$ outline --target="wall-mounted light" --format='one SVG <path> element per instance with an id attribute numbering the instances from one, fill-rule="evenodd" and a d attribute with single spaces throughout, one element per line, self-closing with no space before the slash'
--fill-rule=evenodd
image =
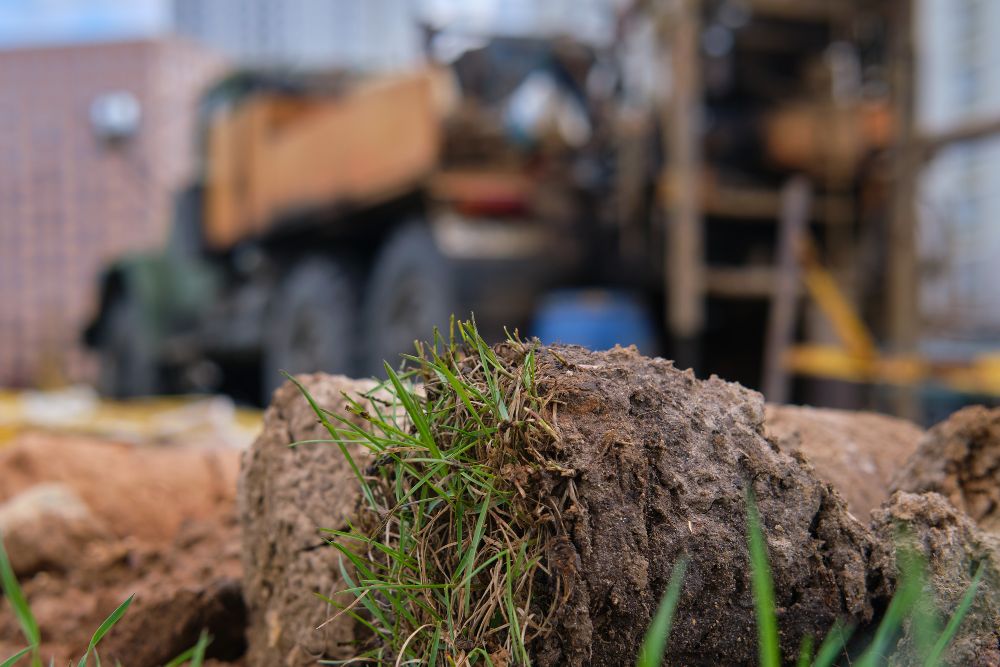
<path id="1" fill-rule="evenodd" d="M 109 143 L 116 143 L 125 141 L 133 137 L 138 131 L 142 114 L 140 101 L 130 92 L 126 91 L 112 91 L 97 96 L 90 105 L 90 120 L 93 131 L 98 138 Z"/>

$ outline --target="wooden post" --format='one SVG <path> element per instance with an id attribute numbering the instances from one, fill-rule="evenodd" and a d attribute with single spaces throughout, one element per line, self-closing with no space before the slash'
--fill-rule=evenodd
<path id="1" fill-rule="evenodd" d="M 894 185 L 891 206 L 888 267 L 888 334 L 893 353 L 897 355 L 910 355 L 916 352 L 919 340 L 920 322 L 918 307 L 919 274 L 916 255 L 916 181 L 918 177 L 920 160 L 915 142 L 914 120 L 915 88 L 914 82 L 915 76 L 913 39 L 915 30 L 911 0 L 896 0 L 893 6 L 892 24 L 896 27 L 891 46 L 892 78 L 894 109 L 897 131 L 892 163 Z M 913 419 L 918 418 L 918 406 L 914 389 L 905 388 L 898 391 L 894 400 L 894 411 L 900 416 Z"/>
<path id="2" fill-rule="evenodd" d="M 769 309 L 769 317 L 764 354 L 763 393 L 767 400 L 776 403 L 787 403 L 789 391 L 789 374 L 784 364 L 784 354 L 793 342 L 794 338 L 801 269 L 800 258 L 805 230 L 810 217 L 812 202 L 811 188 L 807 179 L 801 175 L 790 179 L 782 189 L 777 258 L 777 274 Z"/>
<path id="3" fill-rule="evenodd" d="M 700 0 L 674 0 L 674 10 L 668 14 L 670 77 L 666 87 L 670 92 L 670 103 L 664 106 L 662 118 L 665 154 L 667 158 L 663 183 L 667 186 L 664 193 L 666 225 L 664 262 L 667 328 L 673 339 L 675 357 L 680 367 L 698 365 L 697 342 L 704 323 L 704 245 L 700 201 L 701 159 L 701 135 L 700 118 L 702 102 L 700 62 Z"/>

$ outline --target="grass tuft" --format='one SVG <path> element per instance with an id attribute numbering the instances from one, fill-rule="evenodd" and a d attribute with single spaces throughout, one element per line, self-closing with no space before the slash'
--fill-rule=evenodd
<path id="1" fill-rule="evenodd" d="M 364 426 L 320 408 L 302 385 L 292 377 L 347 460 L 361 488 L 364 507 L 350 529 L 323 531 L 341 556 L 341 573 L 351 598 L 327 600 L 371 632 L 354 659 L 386 664 L 509 664 L 530 665 L 530 643 L 551 631 L 551 616 L 569 592 L 550 558 L 552 538 L 562 533 L 561 514 L 573 480 L 562 476 L 556 492 L 536 499 L 522 485 L 535 475 L 567 472 L 541 454 L 556 434 L 543 415 L 551 411 L 551 398 L 541 395 L 535 380 L 535 347 L 513 335 L 498 349 L 486 345 L 473 322 L 452 322 L 448 341 L 435 331 L 432 343 L 418 344 L 415 355 L 405 355 L 412 368 L 404 372 L 385 365 L 387 379 L 359 400 L 348 398 L 350 411 L 365 422 Z M 359 443 L 368 451 L 368 464 L 353 455 L 350 445 Z"/>

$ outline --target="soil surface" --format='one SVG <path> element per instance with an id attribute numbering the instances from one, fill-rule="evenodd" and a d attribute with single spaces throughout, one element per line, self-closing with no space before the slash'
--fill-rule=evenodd
<path id="1" fill-rule="evenodd" d="M 561 559 L 572 583 L 572 595 L 556 616 L 556 631 L 536 650 L 539 666 L 634 664 L 637 649 L 678 559 L 690 558 L 667 651 L 668 665 L 752 664 L 757 658 L 753 599 L 748 565 L 746 487 L 754 490 L 764 523 L 774 581 L 783 655 L 793 661 L 803 636 L 831 626 L 837 617 L 864 622 L 873 614 L 866 587 L 867 555 L 872 547 L 867 529 L 849 514 L 842 498 L 794 454 L 785 453 L 765 437 L 763 398 L 757 393 L 714 377 L 703 381 L 663 360 L 643 357 L 633 348 L 594 353 L 575 346 L 556 346 L 538 351 L 536 380 L 542 395 L 551 392 L 558 403 L 555 412 L 545 415 L 559 434 L 543 454 L 576 471 L 570 483 L 541 472 L 533 481 L 535 493 L 562 494 L 569 483 L 576 501 L 564 515 L 571 526 Z"/>
<path id="2" fill-rule="evenodd" d="M 989 409 L 981 406 L 974 406 L 960 410 L 932 428 L 920 442 L 917 451 L 897 473 L 892 483 L 893 489 L 917 493 L 931 491 L 941 494 L 949 500 L 953 506 L 969 515 L 981 528 L 1000 533 L 1000 408 Z"/>
<path id="3" fill-rule="evenodd" d="M 347 587 L 339 572 L 340 554 L 325 543 L 322 528 L 345 530 L 360 498 L 360 487 L 337 444 L 321 441 L 289 447 L 291 443 L 306 440 L 325 440 L 331 438 L 298 388 L 286 382 L 276 393 L 265 415 L 263 431 L 245 455 L 239 486 L 240 513 L 244 538 L 242 552 L 246 575 L 244 589 L 250 616 L 248 665 L 279 666 L 315 665 L 318 658 L 342 659 L 354 655 L 350 643 L 355 637 L 355 624 L 347 614 L 331 621 L 338 611 L 314 595 L 333 596 Z M 374 383 L 319 373 L 297 376 L 320 406 L 362 425 L 364 420 L 346 412 L 343 391 L 358 400 Z M 351 454 L 363 468 L 367 458 L 361 445 L 350 445 Z M 349 603 L 352 595 L 345 594 L 337 600 Z"/>
<path id="4" fill-rule="evenodd" d="M 889 499 L 889 485 L 894 475 L 916 449 L 924 430 L 911 422 L 877 413 L 767 404 L 765 425 L 767 437 L 776 439 L 781 450 L 801 452 L 813 466 L 817 475 L 842 494 L 851 512 L 862 521 L 867 521 L 870 512 Z"/>
<path id="5" fill-rule="evenodd" d="M 235 487 L 240 450 L 130 445 L 72 436 L 35 433 L 25 435 L 0 450 L 0 521 L 13 565 L 21 564 L 19 577 L 41 629 L 45 664 L 52 656 L 59 665 L 81 656 L 92 633 L 115 607 L 134 592 L 136 599 L 119 625 L 108 634 L 101 646 L 101 657 L 111 665 L 116 657 L 130 667 L 160 665 L 193 645 L 204 627 L 215 637 L 208 654 L 233 661 L 245 651 L 245 610 L 240 592 L 239 530 L 235 512 Z M 5 604 L 0 607 L 0 656 L 10 655 L 24 646 L 16 621 Z"/>
<path id="6" fill-rule="evenodd" d="M 528 493 L 570 499 L 564 517 L 569 532 L 553 546 L 550 559 L 573 589 L 555 618 L 556 632 L 533 647 L 539 666 L 634 664 L 635 653 L 679 557 L 690 559 L 668 647 L 667 665 L 750 665 L 758 658 L 747 546 L 745 489 L 750 486 L 760 507 L 774 581 L 782 651 L 793 662 L 804 634 L 823 635 L 837 617 L 860 623 L 859 637 L 878 623 L 899 579 L 896 549 L 902 528 L 928 560 L 929 584 L 940 604 L 942 621 L 950 615 L 981 564 L 985 573 L 980 593 L 945 660 L 950 665 L 1000 665 L 1000 409 L 968 408 L 924 434 L 909 423 L 876 415 L 765 405 L 760 394 L 717 378 L 699 380 L 666 362 L 620 348 L 600 353 L 560 346 L 538 351 L 536 381 L 555 400 L 543 415 L 556 434 L 540 453 L 559 464 L 560 472 L 537 470 L 522 480 Z M 244 457 L 237 504 L 238 449 L 132 445 L 64 435 L 29 433 L 0 449 L 0 530 L 45 638 L 42 655 L 61 664 L 81 655 L 92 632 L 121 601 L 135 592 L 135 604 L 102 644 L 102 661 L 136 667 L 160 665 L 194 644 L 203 628 L 214 635 L 209 661 L 295 667 L 314 663 L 317 656 L 348 657 L 357 628 L 346 615 L 323 625 L 336 612 L 312 593 L 334 594 L 343 587 L 336 552 L 324 544 L 319 528 L 342 528 L 357 508 L 358 487 L 337 446 L 326 442 L 289 448 L 291 442 L 329 437 L 298 390 L 286 383 L 267 412 L 264 431 Z M 323 407 L 344 414 L 343 391 L 355 396 L 371 384 L 317 373 L 301 378 Z M 0 659 L 24 646 L 16 623 L 5 604 L 0 606 Z M 920 642 L 906 625 L 893 664 L 913 664 Z M 892 486 L 903 491 L 886 500 L 883 488 L 898 465 Z M 884 500 L 869 524 L 857 519 Z M 517 353 L 501 345 L 499 354 L 512 361 Z"/>
<path id="7" fill-rule="evenodd" d="M 949 620 L 979 567 L 983 566 L 983 578 L 969 612 L 960 625 L 956 637 L 944 656 L 943 664 L 958 667 L 995 667 L 1000 664 L 1000 536 L 980 529 L 965 515 L 937 493 L 911 494 L 895 493 L 889 503 L 873 514 L 873 526 L 876 539 L 871 578 L 875 586 L 884 585 L 887 591 L 898 577 L 897 546 L 905 544 L 913 548 L 926 559 L 929 586 L 939 610 L 938 619 L 941 628 Z M 900 667 L 921 664 L 920 639 L 908 621 L 890 663 Z"/>

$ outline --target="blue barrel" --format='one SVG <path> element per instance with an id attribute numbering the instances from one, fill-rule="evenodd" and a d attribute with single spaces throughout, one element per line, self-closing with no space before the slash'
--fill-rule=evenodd
<path id="1" fill-rule="evenodd" d="M 578 344 L 593 350 L 606 350 L 617 344 L 624 346 L 635 344 L 642 353 L 649 355 L 657 353 L 656 336 L 650 315 L 643 303 L 633 295 L 623 291 L 599 289 L 562 290 L 549 293 L 542 300 L 535 316 L 531 334 L 547 344 L 555 343 Z"/>

